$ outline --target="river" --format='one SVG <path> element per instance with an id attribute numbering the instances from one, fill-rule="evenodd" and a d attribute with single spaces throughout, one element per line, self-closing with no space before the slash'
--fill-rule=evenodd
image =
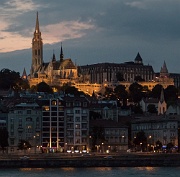
<path id="1" fill-rule="evenodd" d="M 172 177 L 176 177 L 180 175 L 180 167 L 122 167 L 114 168 L 116 167 L 111 168 L 107 167 L 99 167 L 97 168 L 50 168 L 44 169 L 46 168 L 30 168 L 10 169 L 0 169 L 0 177 L 21 177 L 19 176 L 26 177 L 136 177 L 166 177 L 164 176 Z"/>

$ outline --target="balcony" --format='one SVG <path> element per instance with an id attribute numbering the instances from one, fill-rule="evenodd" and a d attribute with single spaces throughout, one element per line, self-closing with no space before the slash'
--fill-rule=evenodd
<path id="1" fill-rule="evenodd" d="M 23 128 L 22 127 L 18 127 L 18 132 L 23 132 Z"/>
<path id="2" fill-rule="evenodd" d="M 35 131 L 38 132 L 40 132 L 42 130 L 38 127 L 36 127 Z"/>

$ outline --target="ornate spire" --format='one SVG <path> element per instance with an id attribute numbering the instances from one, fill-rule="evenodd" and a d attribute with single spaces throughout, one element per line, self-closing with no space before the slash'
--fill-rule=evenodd
<path id="1" fill-rule="evenodd" d="M 25 68 L 24 67 L 23 73 L 21 77 L 23 80 L 27 80 L 27 76 Z"/>
<path id="2" fill-rule="evenodd" d="M 54 53 L 54 49 L 53 51 L 53 55 L 52 62 L 55 62 L 56 60 L 55 54 Z"/>
<path id="3" fill-rule="evenodd" d="M 62 42 L 61 41 L 61 45 L 60 58 L 60 62 L 62 62 L 64 57 L 63 52 L 62 46 Z"/>
<path id="4" fill-rule="evenodd" d="M 37 11 L 36 19 L 36 23 L 35 28 L 34 35 L 32 39 L 32 57 L 31 72 L 31 77 L 34 77 L 38 69 L 43 62 L 43 44 L 40 30 L 39 25 L 38 13 Z"/>
<path id="5" fill-rule="evenodd" d="M 38 12 L 37 11 L 36 22 L 35 31 L 34 32 L 34 36 L 33 40 L 38 40 L 36 41 L 42 40 L 41 35 L 39 24 Z"/>
<path id="6" fill-rule="evenodd" d="M 38 12 L 37 13 L 36 20 L 35 33 L 39 33 L 40 32 L 39 25 Z"/>
<path id="7" fill-rule="evenodd" d="M 165 61 L 164 62 L 163 67 L 161 67 L 160 73 L 160 77 L 168 77 L 169 75 L 167 67 Z"/>

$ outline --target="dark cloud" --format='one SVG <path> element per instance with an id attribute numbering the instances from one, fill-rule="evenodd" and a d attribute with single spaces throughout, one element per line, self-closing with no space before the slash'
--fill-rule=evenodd
<path id="1" fill-rule="evenodd" d="M 39 4 L 40 6 L 34 9 L 25 12 L 17 16 L 13 17 L 14 22 L 9 26 L 8 31 L 18 33 L 24 36 L 32 36 L 35 24 L 36 14 L 37 10 L 39 13 L 40 27 L 43 35 L 43 30 L 42 26 L 59 23 L 65 21 L 70 21 L 77 20 L 85 23 L 89 22 L 95 26 L 95 28 L 85 31 L 85 34 L 82 38 L 70 39 L 63 41 L 64 53 L 66 57 L 71 57 L 78 65 L 85 64 L 89 64 L 99 62 L 118 62 L 133 61 L 138 51 L 141 55 L 145 64 L 149 64 L 153 66 L 154 70 L 158 72 L 165 59 L 169 71 L 179 72 L 178 64 L 180 64 L 179 59 L 180 54 L 179 50 L 180 40 L 179 35 L 180 27 L 179 23 L 180 10 L 180 0 L 135 0 L 98 0 L 94 1 L 80 0 L 71 0 L 63 1 L 55 0 L 51 1 L 47 0 L 38 0 L 38 2 L 34 0 L 34 4 Z M 60 44 L 61 40 L 59 43 L 44 46 L 44 58 L 46 61 L 51 59 L 53 50 L 55 50 L 57 57 L 59 56 Z M 19 60 L 25 58 L 26 63 L 30 69 L 31 59 L 31 53 L 29 49 L 22 54 L 20 53 L 11 56 Z M 5 58 L 9 54 L 0 57 Z M 172 64 L 176 62 L 176 66 Z"/>

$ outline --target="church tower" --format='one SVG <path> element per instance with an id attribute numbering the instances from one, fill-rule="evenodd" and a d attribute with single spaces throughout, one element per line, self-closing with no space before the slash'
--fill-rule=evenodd
<path id="1" fill-rule="evenodd" d="M 31 74 L 31 78 L 37 77 L 35 75 L 39 67 L 42 65 L 43 61 L 43 44 L 41 36 L 41 34 L 39 26 L 38 12 L 37 11 L 36 24 L 34 34 L 32 41 L 32 57 Z"/>
<path id="2" fill-rule="evenodd" d="M 60 57 L 60 62 L 63 62 L 64 56 L 63 54 L 62 43 L 61 44 Z"/>
<path id="3" fill-rule="evenodd" d="M 160 77 L 168 77 L 169 75 L 167 67 L 165 61 L 164 62 L 163 67 L 161 67 L 160 73 Z"/>
<path id="4" fill-rule="evenodd" d="M 162 86 L 161 92 L 160 99 L 158 103 L 158 115 L 160 115 L 165 114 L 165 113 L 167 110 L 167 106 L 164 95 L 164 90 Z"/>

